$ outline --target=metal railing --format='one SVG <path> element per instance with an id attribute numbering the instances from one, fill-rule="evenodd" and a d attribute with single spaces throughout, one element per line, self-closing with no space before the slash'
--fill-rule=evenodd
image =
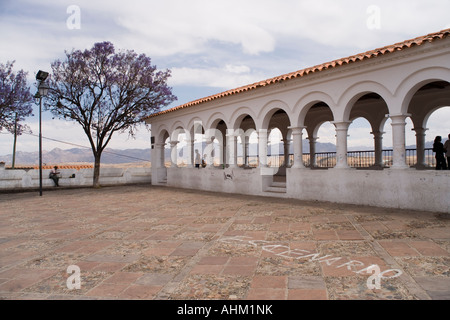
<path id="1" fill-rule="evenodd" d="M 370 150 L 368 151 L 349 151 L 347 156 L 348 166 L 355 168 L 369 168 L 375 165 L 375 150 Z M 321 152 L 315 154 L 315 168 L 333 168 L 336 164 L 336 152 Z M 267 159 L 268 165 L 271 167 L 279 167 L 285 164 L 285 155 L 269 155 Z M 431 148 L 425 148 L 424 161 L 425 166 L 431 168 L 435 167 L 436 163 L 434 154 Z M 393 149 L 387 149 L 382 151 L 382 163 L 383 167 L 390 167 L 393 163 Z M 406 162 L 408 166 L 415 166 L 417 163 L 417 149 L 406 149 Z M 259 159 L 258 156 L 247 156 L 247 162 L 250 167 L 257 167 L 259 163 Z M 304 153 L 303 156 L 303 162 L 306 167 L 311 167 L 311 155 Z M 289 164 L 293 164 L 294 158 L 294 154 L 289 154 Z M 238 164 L 244 163 L 242 157 L 239 157 Z"/>

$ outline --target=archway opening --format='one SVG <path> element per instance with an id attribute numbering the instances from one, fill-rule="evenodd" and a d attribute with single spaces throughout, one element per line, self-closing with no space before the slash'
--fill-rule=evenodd
<path id="1" fill-rule="evenodd" d="M 267 166 L 275 169 L 275 176 L 286 177 L 286 169 L 289 164 L 290 145 L 291 143 L 289 126 L 290 128 L 290 120 L 286 112 L 281 109 L 279 109 L 274 112 L 269 121 L 267 143 Z"/>
<path id="2" fill-rule="evenodd" d="M 447 139 L 450 132 L 450 83 L 446 81 L 431 81 L 421 86 L 413 95 L 408 107 L 408 112 L 411 116 L 413 123 L 413 129 L 415 133 L 415 143 L 416 147 L 413 154 L 409 154 L 408 160 L 408 164 L 417 168 L 415 169 L 430 169 L 435 168 L 435 155 L 432 149 L 433 142 L 436 136 L 441 136 L 443 141 Z"/>
<path id="3" fill-rule="evenodd" d="M 349 127 L 348 132 L 348 156 L 347 160 L 350 167 L 359 168 L 369 168 L 375 165 L 376 161 L 374 143 L 374 137 L 371 130 L 371 126 L 368 120 L 362 117 L 360 117 L 353 120 Z"/>
<path id="4" fill-rule="evenodd" d="M 351 106 L 349 117 L 351 123 L 348 130 L 347 147 L 347 162 L 350 167 L 364 169 L 381 169 L 385 167 L 383 159 L 384 155 L 383 147 L 386 148 L 386 142 L 390 143 L 390 139 L 386 139 L 386 132 L 382 129 L 385 127 L 386 117 L 389 112 L 388 106 L 382 96 L 375 92 L 363 92 L 356 96 L 358 98 Z M 392 157 L 392 151 L 390 151 L 390 157 Z"/>
<path id="5" fill-rule="evenodd" d="M 306 127 L 307 137 L 307 143 L 304 143 L 304 150 L 309 150 L 309 154 L 305 153 L 303 155 L 304 165 L 313 169 L 325 169 L 334 167 L 336 164 L 336 144 L 336 132 L 335 127 L 332 123 L 334 117 L 330 107 L 325 103 L 320 101 L 313 104 L 308 111 L 305 117 L 304 123 Z"/>
<path id="6" fill-rule="evenodd" d="M 425 154 L 425 158 L 424 160 L 427 167 L 434 169 L 436 166 L 436 161 L 435 154 L 433 151 L 433 142 L 436 137 L 439 136 L 442 138 L 442 142 L 445 146 L 447 140 L 449 140 L 450 136 L 450 106 L 445 106 L 439 108 L 431 113 L 427 120 L 425 125 L 429 129 L 426 131 Z M 450 168 L 450 162 L 447 160 L 447 168 Z M 447 152 L 446 158 L 448 154 Z"/>
<path id="7" fill-rule="evenodd" d="M 246 114 L 242 114 L 238 119 L 234 131 L 236 138 L 236 159 L 235 163 L 240 167 L 245 168 L 253 168 L 258 166 L 258 136 L 256 132 L 256 125 L 253 119 L 250 115 Z"/>

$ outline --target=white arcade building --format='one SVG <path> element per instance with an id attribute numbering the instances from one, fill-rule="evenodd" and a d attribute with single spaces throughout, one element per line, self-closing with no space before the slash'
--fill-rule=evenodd
<path id="1" fill-rule="evenodd" d="M 425 141 L 435 140 L 427 135 L 427 121 L 432 113 L 441 107 L 450 106 L 450 29 L 442 31 L 280 76 L 197 100 L 152 115 L 146 119 L 152 130 L 152 184 L 210 191 L 322 201 L 441 212 L 450 213 L 450 171 L 436 171 L 429 163 L 435 155 L 425 148 Z M 349 126 L 356 118 L 364 118 L 370 123 L 373 140 L 373 152 L 349 153 L 347 141 Z M 336 152 L 320 153 L 316 151 L 319 127 L 326 122 L 331 122 L 335 129 Z M 407 118 L 416 136 L 416 149 L 407 151 L 405 140 Z M 392 127 L 392 150 L 383 150 L 383 140 L 386 125 Z M 206 167 L 195 168 L 197 152 L 205 159 Z M 283 137 L 280 144 L 271 143 L 272 133 L 276 131 Z M 450 132 L 441 132 L 444 140 Z"/>

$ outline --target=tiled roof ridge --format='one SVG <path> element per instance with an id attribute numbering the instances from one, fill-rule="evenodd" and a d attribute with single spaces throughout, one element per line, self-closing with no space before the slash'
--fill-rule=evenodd
<path id="1" fill-rule="evenodd" d="M 305 76 L 309 74 L 314 73 L 348 64 L 373 58 L 398 51 L 432 42 L 446 38 L 450 33 L 450 29 L 445 29 L 440 31 L 400 42 L 347 57 L 320 64 L 315 66 L 296 71 L 260 81 L 216 94 L 195 100 L 176 107 L 153 114 L 147 117 L 147 119 L 172 112 L 189 107 L 197 105 L 224 97 L 252 90 L 260 87 L 264 87 L 268 85 L 278 83 L 283 81 Z"/>
<path id="2" fill-rule="evenodd" d="M 92 165 L 87 164 L 85 165 L 58 165 L 58 169 L 72 169 L 76 170 L 85 169 L 91 169 L 95 167 Z M 37 165 L 32 165 L 28 166 L 24 165 L 25 166 L 16 166 L 16 169 L 39 169 L 39 166 Z M 42 167 L 44 170 L 53 169 L 54 167 L 54 165 L 43 165 Z"/>

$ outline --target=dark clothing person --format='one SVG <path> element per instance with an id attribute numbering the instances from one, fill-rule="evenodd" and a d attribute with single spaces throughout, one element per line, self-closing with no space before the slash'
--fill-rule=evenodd
<path id="1" fill-rule="evenodd" d="M 444 144 L 444 150 L 446 150 L 446 154 L 445 155 L 447 159 L 447 169 L 450 170 L 450 134 L 448 135 L 448 139 Z"/>
<path id="2" fill-rule="evenodd" d="M 433 152 L 437 153 L 436 154 L 435 156 L 436 160 L 436 170 L 445 170 L 447 169 L 446 160 L 444 155 L 445 151 L 444 146 L 441 141 L 443 139 L 439 136 L 438 135 L 435 139 L 433 146 Z"/>
<path id="3" fill-rule="evenodd" d="M 51 171 L 49 177 L 51 179 L 54 181 L 55 187 L 59 187 L 59 178 L 60 173 L 57 166 L 55 166 Z"/>
<path id="4" fill-rule="evenodd" d="M 195 167 L 199 169 L 201 164 L 201 157 L 198 150 L 196 148 L 195 152 L 196 156 L 195 154 Z"/>

